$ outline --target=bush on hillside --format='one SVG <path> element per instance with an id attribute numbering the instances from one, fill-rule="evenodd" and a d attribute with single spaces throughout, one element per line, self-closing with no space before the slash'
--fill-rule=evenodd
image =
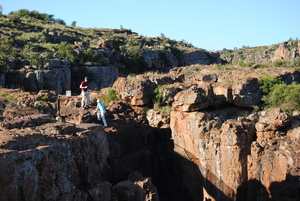
<path id="1" fill-rule="evenodd" d="M 274 89 L 267 95 L 263 97 L 263 101 L 269 106 L 267 107 L 278 107 L 282 109 L 284 111 L 300 111 L 300 85 L 295 83 L 293 83 L 289 85 L 283 84 L 279 84 L 275 85 Z"/>
<path id="2" fill-rule="evenodd" d="M 75 55 L 74 49 L 73 51 L 72 45 L 66 42 L 61 42 L 58 46 L 57 57 L 60 59 L 68 60 L 72 62 L 74 62 L 75 58 L 74 53 Z"/>
<path id="3" fill-rule="evenodd" d="M 97 61 L 101 59 L 101 57 L 98 51 L 91 48 L 87 48 L 89 49 L 85 49 L 81 51 L 80 52 L 78 56 L 79 62 L 79 63 L 90 62 L 92 62 Z"/>
<path id="4" fill-rule="evenodd" d="M 260 80 L 261 87 L 260 85 L 260 88 L 264 94 L 268 94 L 274 90 L 276 86 L 276 85 L 283 84 L 283 81 L 279 78 L 278 78 L 274 76 L 268 75 L 264 77 Z"/>
<path id="5" fill-rule="evenodd" d="M 16 19 L 24 18 L 27 19 L 33 19 L 40 20 L 46 23 L 50 23 L 54 21 L 53 15 L 51 15 L 44 13 L 38 13 L 40 12 L 33 10 L 34 11 L 30 11 L 26 9 L 21 9 L 15 12 L 10 12 L 8 15 L 9 18 Z"/>
<path id="6" fill-rule="evenodd" d="M 99 97 L 98 97 L 102 102 L 105 106 L 106 107 L 108 106 L 111 101 L 119 100 L 119 98 L 116 90 L 114 89 L 109 89 L 108 91 Z"/>

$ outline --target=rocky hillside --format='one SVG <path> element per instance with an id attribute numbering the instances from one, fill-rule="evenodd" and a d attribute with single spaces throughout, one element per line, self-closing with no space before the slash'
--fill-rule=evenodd
<path id="1" fill-rule="evenodd" d="M 226 61 L 232 64 L 247 65 L 264 64 L 268 64 L 264 66 L 268 66 L 287 67 L 287 66 L 294 67 L 299 67 L 300 61 L 299 62 L 300 46 L 300 42 L 297 40 L 288 40 L 290 41 L 285 41 L 275 45 L 267 46 L 252 47 L 244 48 L 236 50 L 229 50 L 223 49 L 225 50 L 220 51 L 221 58 Z"/>
<path id="2" fill-rule="evenodd" d="M 69 89 L 75 94 L 79 94 L 78 86 L 85 76 L 90 77 L 90 89 L 95 90 L 110 87 L 118 77 L 127 75 L 131 73 L 138 74 L 149 71 L 167 72 L 176 67 L 187 66 L 199 64 L 204 65 L 209 65 L 230 63 L 254 68 L 276 66 L 287 67 L 299 67 L 299 45 L 297 40 L 284 42 L 279 45 L 233 50 L 223 50 L 219 52 L 211 52 L 198 48 L 183 41 L 175 41 L 164 36 L 156 37 L 146 37 L 127 29 L 84 28 L 64 25 L 61 21 L 53 19 L 53 16 L 24 9 L 11 13 L 7 16 L 0 15 L 0 86 L 7 88 L 21 88 L 26 91 L 37 92 L 44 89 L 49 90 L 54 90 L 59 94 L 64 94 Z"/>
<path id="3" fill-rule="evenodd" d="M 300 86 L 300 72 L 295 68 L 299 57 L 299 45 L 293 42 L 284 42 L 273 50 L 261 50 L 257 55 L 249 48 L 243 52 L 215 53 L 195 48 L 188 44 L 163 37 L 151 38 L 145 37 L 126 29 L 88 29 L 58 24 L 47 15 L 32 14 L 24 10 L 13 15 L 0 17 L 0 54 L 1 58 L 0 69 L 0 162 L 0 200 L 22 200 L 123 201 L 192 201 L 233 201 L 300 200 L 299 171 L 300 118 L 299 111 L 285 112 L 276 107 L 265 111 L 261 79 L 271 75 L 287 86 Z M 112 90 L 118 98 L 107 105 L 106 119 L 109 127 L 104 128 L 95 116 L 96 98 L 106 99 L 105 93 Z M 91 103 L 88 109 L 80 108 L 81 97 L 77 88 L 84 76 L 89 76 Z M 294 67 L 277 67 L 273 64 L 290 60 Z M 243 58 L 243 65 L 221 65 L 225 60 L 238 63 Z M 289 100 L 288 104 L 297 103 L 298 97 Z M 262 65 L 272 61 L 273 65 Z M 299 90 L 289 93 L 297 94 Z M 71 89 L 71 94 L 65 95 Z"/>
<path id="4" fill-rule="evenodd" d="M 288 84 L 292 82 L 300 83 L 300 72 L 290 68 L 257 69 L 252 72 L 239 69 L 231 70 L 224 70 L 194 66 L 173 69 L 169 74 L 147 74 L 118 79 L 112 86 L 119 94 L 122 101 L 113 101 L 107 108 L 107 121 L 110 127 L 104 128 L 97 121 L 94 113 L 96 101 L 101 92 L 91 92 L 92 101 L 89 109 L 80 109 L 81 96 L 60 96 L 54 91 L 42 90 L 37 93 L 18 90 L 2 89 L 2 113 L 0 137 L 0 163 L 1 169 L 0 178 L 0 199 L 5 200 L 102 200 L 108 201 L 127 200 L 164 200 L 168 201 L 197 200 L 296 200 L 300 198 L 298 182 L 299 178 L 299 111 L 288 113 L 276 108 L 270 111 L 256 111 L 251 107 L 260 102 L 262 95 L 259 82 L 260 77 L 269 74 L 279 77 Z M 153 96 L 153 90 L 161 85 L 159 92 L 161 104 L 168 106 L 172 111 L 168 114 L 159 110 L 151 110 L 144 114 L 145 106 L 150 103 Z"/>
<path id="5" fill-rule="evenodd" d="M 260 104 L 262 96 L 259 80 L 264 76 L 269 75 L 280 77 L 285 83 L 300 82 L 300 72 L 290 68 L 257 69 L 252 71 L 246 71 L 242 69 L 228 70 L 223 70 L 211 68 L 196 68 L 191 72 L 192 67 L 174 68 L 169 74 L 161 75 L 140 75 L 133 78 L 121 78 L 116 81 L 113 87 L 119 92 L 122 99 L 134 107 L 137 112 L 143 112 L 142 108 L 150 102 L 153 90 L 159 86 L 160 101 L 162 106 L 169 107 L 171 111 L 169 115 L 160 109 L 147 111 L 147 118 L 151 126 L 163 128 L 170 128 L 174 142 L 174 151 L 193 164 L 187 164 L 182 160 L 181 167 L 186 170 L 183 176 L 184 184 L 193 192 L 193 200 L 285 200 L 299 200 L 299 187 L 296 183 L 300 176 L 297 170 L 299 168 L 298 147 L 300 133 L 299 128 L 298 111 L 291 113 L 283 112 L 278 108 L 268 111 L 255 111 L 251 106 Z"/>

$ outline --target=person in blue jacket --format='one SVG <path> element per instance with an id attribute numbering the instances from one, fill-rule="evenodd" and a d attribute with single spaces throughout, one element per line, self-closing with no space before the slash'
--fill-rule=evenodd
<path id="1" fill-rule="evenodd" d="M 103 103 L 102 103 L 100 99 L 98 99 L 97 102 L 97 106 L 95 111 L 97 114 L 97 119 L 99 122 L 101 117 L 102 119 L 104 128 L 105 127 L 107 127 L 107 123 L 105 117 L 106 110 Z"/>

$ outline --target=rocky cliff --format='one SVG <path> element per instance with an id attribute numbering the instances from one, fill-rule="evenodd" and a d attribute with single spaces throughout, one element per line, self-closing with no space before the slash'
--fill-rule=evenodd
<path id="1" fill-rule="evenodd" d="M 94 113 L 96 95 L 92 94 L 92 102 L 89 109 L 78 108 L 81 96 L 62 96 L 59 102 L 60 110 L 57 110 L 57 92 L 42 90 L 37 93 L 3 89 L 2 91 L 11 94 L 16 98 L 15 109 L 3 111 L 1 122 L 0 186 L 0 197 L 4 200 L 177 200 L 295 200 L 300 199 L 299 188 L 299 111 L 290 114 L 277 109 L 259 112 L 253 110 L 252 106 L 260 102 L 262 94 L 259 88 L 259 80 L 262 76 L 271 74 L 280 77 L 287 83 L 300 81 L 299 71 L 287 68 L 274 68 L 273 71 L 258 69 L 251 72 L 239 69 L 222 71 L 213 67 L 199 69 L 196 65 L 182 68 L 174 68 L 169 74 L 148 74 L 125 78 L 118 78 L 112 87 L 118 91 L 122 101 L 111 102 L 107 110 L 107 121 L 110 127 L 104 128 L 96 120 Z M 146 116 L 143 109 L 152 102 L 153 90 L 160 85 L 161 102 L 172 108 L 169 116 L 154 110 Z M 9 108 L 6 101 L 2 101 L 2 108 Z"/>
<path id="2" fill-rule="evenodd" d="M 266 46 L 251 47 L 234 50 L 226 50 L 226 49 L 219 51 L 220 55 L 220 58 L 230 63 L 235 64 L 239 64 L 240 62 L 245 63 L 249 63 L 258 64 L 256 63 L 265 64 L 271 64 L 272 62 L 279 61 L 292 62 L 296 60 L 299 56 L 300 49 L 299 40 L 292 40 L 288 41 L 284 41 L 274 45 Z"/>
<path id="3" fill-rule="evenodd" d="M 134 112 L 130 106 L 121 102 L 112 102 L 107 109 L 107 121 L 110 127 L 104 128 L 97 122 L 94 113 L 95 107 L 93 103 L 89 109 L 83 109 L 75 106 L 80 101 L 80 97 L 66 97 L 62 99 L 60 112 L 55 109 L 55 103 L 57 96 L 54 91 L 42 91 L 37 94 L 33 93 L 21 92 L 17 90 L 5 90 L 15 96 L 21 109 L 15 109 L 4 112 L 2 116 L 0 135 L 0 164 L 1 168 L 0 179 L 0 200 L 108 200 L 191 200 L 192 195 L 183 183 L 181 175 L 184 170 L 180 166 L 179 160 L 180 156 L 173 151 L 174 145 L 171 135 L 170 129 L 159 129 L 148 126 L 147 118 Z M 44 105 L 49 102 L 48 109 L 41 113 L 35 109 L 42 101 Z M 40 97 L 46 94 L 50 99 L 41 101 Z"/>
<path id="4" fill-rule="evenodd" d="M 252 106 L 260 103 L 262 94 L 258 80 L 265 75 L 273 75 L 281 78 L 288 84 L 300 81 L 299 72 L 289 68 L 274 68 L 272 72 L 265 70 L 256 70 L 249 72 L 238 70 L 216 70 L 212 68 L 198 69 L 196 73 L 190 74 L 187 68 L 176 68 L 166 75 L 139 76 L 129 80 L 124 79 L 117 81 L 113 87 L 119 91 L 122 99 L 133 105 L 143 107 L 150 99 L 151 90 L 159 86 L 160 80 L 165 80 L 165 87 L 161 87 L 161 101 L 173 108 L 169 115 L 160 115 L 164 112 L 152 111 L 147 113 L 147 117 L 151 125 L 158 127 L 170 127 L 175 151 L 188 161 L 192 161 L 194 165 L 186 164 L 181 160 L 181 167 L 186 170 L 183 175 L 184 184 L 193 192 L 193 200 L 270 200 L 299 199 L 299 185 L 294 185 L 300 175 L 296 171 L 299 166 L 297 154 L 299 150 L 297 143 L 299 143 L 298 118 L 298 113 L 290 115 L 277 109 L 267 112 L 254 112 Z M 140 87 L 133 87 L 136 83 Z"/>

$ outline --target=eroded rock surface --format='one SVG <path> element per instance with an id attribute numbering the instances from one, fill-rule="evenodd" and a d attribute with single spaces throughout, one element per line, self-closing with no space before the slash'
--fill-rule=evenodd
<path id="1" fill-rule="evenodd" d="M 157 129 L 149 126 L 147 120 L 144 115 L 137 114 L 129 105 L 121 102 L 112 102 L 107 109 L 107 121 L 110 127 L 104 129 L 102 125 L 91 120 L 95 115 L 90 111 L 94 110 L 93 105 L 88 109 L 83 109 L 76 107 L 77 97 L 69 97 L 61 104 L 74 111 L 70 113 L 60 111 L 62 121 L 56 121 L 51 114 L 42 114 L 37 110 L 27 107 L 4 112 L 1 124 L 0 137 L 0 164 L 1 168 L 0 181 L 1 190 L 0 195 L 1 200 L 101 200 L 105 201 L 116 200 L 172 200 L 182 200 L 191 195 L 187 188 L 183 185 L 181 176 L 182 170 L 176 167 L 176 171 L 171 171 L 174 165 L 178 167 L 178 157 L 173 151 L 170 129 Z M 19 101 L 35 106 L 35 101 L 39 101 L 39 97 L 47 97 L 51 100 L 51 92 L 44 91 L 38 94 L 24 93 Z M 66 116 L 75 114 L 80 113 L 72 119 Z M 81 122 L 76 121 L 81 118 Z"/>

